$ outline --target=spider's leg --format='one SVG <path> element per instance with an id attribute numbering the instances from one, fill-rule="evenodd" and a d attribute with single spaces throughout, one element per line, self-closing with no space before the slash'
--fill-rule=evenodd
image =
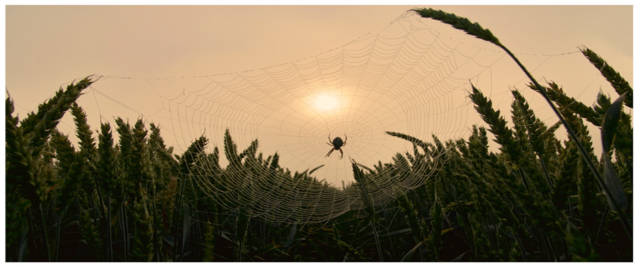
<path id="1" fill-rule="evenodd" d="M 332 140 L 329 134 L 328 137 L 329 143 L 332 143 Z"/>
<path id="2" fill-rule="evenodd" d="M 333 144 L 332 144 L 328 142 L 327 144 L 333 147 Z"/>
<path id="3" fill-rule="evenodd" d="M 329 157 L 330 155 L 334 150 L 334 148 L 332 148 L 326 155 L 326 157 Z"/>
<path id="4" fill-rule="evenodd" d="M 345 134 L 345 139 L 343 145 L 343 146 L 346 145 L 347 141 L 347 137 Z"/>
<path id="5" fill-rule="evenodd" d="M 337 149 L 340 151 L 341 155 L 341 160 L 343 157 L 343 151 L 340 147 L 340 149 Z"/>

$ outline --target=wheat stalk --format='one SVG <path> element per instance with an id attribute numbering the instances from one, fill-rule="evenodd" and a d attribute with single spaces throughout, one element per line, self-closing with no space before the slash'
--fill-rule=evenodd
<path id="1" fill-rule="evenodd" d="M 603 178 L 589 158 L 584 146 L 580 143 L 575 133 L 552 102 L 546 92 L 545 88 L 541 86 L 514 54 L 495 37 L 489 30 L 482 27 L 477 23 L 472 23 L 467 19 L 451 13 L 447 13 L 442 11 L 429 8 L 430 9 L 412 9 L 422 17 L 434 19 L 450 25 L 457 29 L 463 30 L 468 34 L 489 42 L 494 44 L 502 49 L 512 58 L 534 85 L 537 90 L 544 98 L 562 123 L 572 139 L 576 144 L 583 158 L 590 170 L 596 178 L 601 188 L 609 198 L 613 198 L 613 195 L 605 185 Z M 625 230 L 630 237 L 631 235 L 631 227 L 622 210 L 618 205 L 613 205 L 623 224 Z"/>

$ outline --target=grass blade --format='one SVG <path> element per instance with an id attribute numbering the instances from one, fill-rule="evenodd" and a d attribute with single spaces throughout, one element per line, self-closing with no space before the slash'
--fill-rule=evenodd
<path id="1" fill-rule="evenodd" d="M 606 112 L 602 125 L 601 131 L 602 145 L 603 145 L 602 160 L 604 164 L 604 185 L 611 194 L 607 196 L 610 204 L 613 209 L 616 205 L 620 207 L 624 210 L 627 208 L 627 202 L 626 195 L 623 189 L 610 158 L 609 154 L 615 135 L 622 107 L 626 94 L 624 92 L 609 108 Z"/>

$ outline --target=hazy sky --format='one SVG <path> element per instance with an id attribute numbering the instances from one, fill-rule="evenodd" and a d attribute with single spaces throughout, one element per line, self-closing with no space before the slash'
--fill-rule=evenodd
<path id="1" fill-rule="evenodd" d="M 94 6 L 6 6 L 6 89 L 15 101 L 17 112 L 22 116 L 53 95 L 58 88 L 89 74 L 104 75 L 79 101 L 88 114 L 90 124 L 96 129 L 99 121 L 111 121 L 116 116 L 159 123 L 166 141 L 180 151 L 202 132 L 213 139 L 210 143 L 220 146 L 224 127 L 234 130 L 242 148 L 253 138 L 259 138 L 264 153 L 281 152 L 284 166 L 302 170 L 326 163 L 318 174 L 334 184 L 348 175 L 348 157 L 354 157 L 370 165 L 377 160 L 388 161 L 393 152 L 400 152 L 406 143 L 385 140 L 384 131 L 398 129 L 430 141 L 430 133 L 466 136 L 477 118 L 467 119 L 466 114 L 472 107 L 465 98 L 425 101 L 407 91 L 368 90 L 360 81 L 353 87 L 318 87 L 282 91 L 276 86 L 254 85 L 245 89 L 238 83 L 228 88 L 212 87 L 213 74 L 232 73 L 304 59 L 336 47 L 340 47 L 359 37 L 367 39 L 404 14 L 411 6 Z M 632 83 L 632 6 L 435 6 L 440 9 L 467 17 L 489 29 L 525 63 L 540 81 L 557 81 L 571 95 L 591 105 L 599 90 L 614 95 L 609 85 L 577 51 L 578 46 L 585 45 L 598 53 Z M 452 54 L 480 48 L 488 53 L 486 59 L 501 59 L 479 70 L 487 76 L 466 77 L 444 71 L 444 75 L 478 83 L 506 113 L 511 100 L 510 89 L 524 89 L 526 81 L 510 62 L 481 42 L 437 26 L 432 20 L 432 25 L 444 34 L 436 37 L 444 43 L 461 39 L 465 43 L 452 49 Z M 326 143 L 327 134 L 351 136 L 345 150 L 345 160 L 323 157 L 330 147 Z M 458 117 L 435 119 L 444 125 L 432 129 L 422 120 L 417 127 L 408 118 L 419 120 L 440 113 L 453 114 Z M 445 97 L 446 92 L 424 90 L 414 92 L 431 98 Z M 68 133 L 74 128 L 68 115 L 59 127 Z M 539 115 L 551 123 L 555 122 L 549 110 L 541 110 Z M 456 59 L 454 68 L 461 68 L 466 63 Z M 430 50 L 439 53 L 448 49 L 444 46 Z M 349 80 L 340 76 L 335 81 Z M 440 58 L 437 53 L 428 57 Z M 381 74 L 390 73 L 387 67 Z M 420 110 L 419 103 L 427 104 Z M 448 68 L 446 64 L 436 68 Z"/>

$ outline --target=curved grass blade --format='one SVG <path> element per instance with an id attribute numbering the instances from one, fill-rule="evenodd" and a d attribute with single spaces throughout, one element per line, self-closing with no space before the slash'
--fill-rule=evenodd
<path id="1" fill-rule="evenodd" d="M 623 103 L 625 99 L 626 93 L 623 93 L 609 108 L 606 112 L 602 123 L 601 134 L 603 148 L 602 157 L 604 168 L 604 185 L 611 194 L 607 198 L 611 207 L 615 208 L 616 205 L 620 207 L 624 210 L 627 208 L 627 199 L 619 178 L 611 161 L 609 154 L 615 135 Z"/>

